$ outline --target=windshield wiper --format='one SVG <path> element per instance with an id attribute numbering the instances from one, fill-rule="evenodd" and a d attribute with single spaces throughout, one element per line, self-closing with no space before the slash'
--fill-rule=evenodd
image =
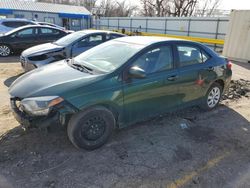
<path id="1" fill-rule="evenodd" d="M 72 59 L 68 59 L 65 61 L 70 62 L 71 60 L 71 65 L 75 67 L 76 69 L 90 74 L 93 74 L 93 69 L 92 69 L 81 64 L 77 63 Z"/>

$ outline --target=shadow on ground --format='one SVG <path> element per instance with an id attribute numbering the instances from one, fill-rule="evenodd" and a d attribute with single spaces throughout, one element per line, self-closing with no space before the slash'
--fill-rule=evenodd
<path id="1" fill-rule="evenodd" d="M 11 76 L 13 77 L 8 78 L 4 81 L 4 85 L 8 87 L 19 77 L 25 73 L 21 73 L 15 76 Z"/>
<path id="2" fill-rule="evenodd" d="M 250 70 L 250 63 L 243 62 L 233 61 L 233 63 L 244 68 L 248 70 Z"/>
<path id="3" fill-rule="evenodd" d="M 15 63 L 19 62 L 19 56 L 15 55 L 7 57 L 0 57 L 0 63 Z"/>
<path id="4" fill-rule="evenodd" d="M 228 108 L 227 106 L 221 105 L 216 110 L 208 112 L 202 112 L 197 108 L 191 108 L 158 117 L 149 121 L 142 122 L 125 129 L 121 130 L 115 132 L 111 140 L 105 145 L 99 149 L 92 151 L 78 150 L 74 148 L 67 138 L 66 131 L 61 129 L 57 129 L 51 132 L 47 132 L 43 130 L 33 129 L 25 131 L 19 127 L 14 128 L 4 135 L 0 137 L 0 166 L 1 170 L 0 175 L 16 187 L 134 187 L 142 186 L 149 187 L 165 187 L 174 180 L 179 178 L 189 172 L 201 167 L 211 159 L 226 152 L 237 153 L 237 158 L 227 162 L 226 166 L 220 169 L 219 173 L 215 172 L 210 176 L 210 180 L 201 176 L 201 177 L 185 182 L 192 187 L 220 187 L 238 174 L 240 164 L 246 165 L 249 161 L 249 157 L 245 160 L 240 158 L 241 155 L 250 155 L 250 150 L 249 121 L 232 109 Z"/>

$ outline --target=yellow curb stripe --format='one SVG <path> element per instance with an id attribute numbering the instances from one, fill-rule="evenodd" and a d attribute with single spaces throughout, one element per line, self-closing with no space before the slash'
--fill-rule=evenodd
<path id="1" fill-rule="evenodd" d="M 140 32 L 142 36 L 151 36 L 168 37 L 177 38 L 181 39 L 190 40 L 192 41 L 204 43 L 211 44 L 224 45 L 224 40 L 222 39 L 203 38 L 199 37 L 185 36 L 174 35 L 168 34 L 154 33 L 144 32 Z M 125 34 L 130 35 L 134 33 L 130 32 L 127 32 L 129 31 L 125 32 Z M 114 31 L 122 33 L 122 31 L 120 30 L 112 30 Z M 92 29 L 94 29 L 93 27 Z"/>
<path id="2" fill-rule="evenodd" d="M 189 40 L 197 42 L 212 44 L 217 44 L 222 45 L 224 44 L 224 40 L 220 39 L 203 38 L 198 37 L 184 36 L 173 35 L 167 34 L 152 33 L 148 33 L 142 32 L 142 35 L 145 36 L 154 36 L 169 37 L 178 38 L 182 39 Z"/>
<path id="3" fill-rule="evenodd" d="M 166 186 L 168 188 L 178 188 L 183 186 L 189 182 L 195 177 L 199 175 L 201 173 L 208 170 L 213 167 L 217 165 L 219 162 L 230 154 L 230 152 L 225 152 L 224 154 L 208 161 L 205 166 L 202 167 L 194 171 L 193 171 L 179 179 L 178 179 L 171 183 Z"/>

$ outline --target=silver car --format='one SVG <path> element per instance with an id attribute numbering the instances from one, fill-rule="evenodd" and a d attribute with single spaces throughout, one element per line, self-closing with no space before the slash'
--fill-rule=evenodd
<path id="1" fill-rule="evenodd" d="M 5 33 L 19 27 L 27 25 L 38 25 L 38 24 L 30 20 L 25 19 L 13 18 L 6 18 L 4 19 L 0 19 L 0 33 Z"/>
<path id="2" fill-rule="evenodd" d="M 53 62 L 74 57 L 87 50 L 106 41 L 117 38 L 125 36 L 125 35 L 120 33 L 108 31 L 98 30 L 84 30 L 82 31 L 74 32 L 54 42 L 50 43 L 43 44 L 32 47 L 22 52 L 20 57 L 20 61 L 24 71 L 29 71 L 38 67 L 40 67 Z"/>

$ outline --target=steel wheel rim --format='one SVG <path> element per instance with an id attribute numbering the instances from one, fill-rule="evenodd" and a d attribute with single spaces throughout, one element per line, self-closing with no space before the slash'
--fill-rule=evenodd
<path id="1" fill-rule="evenodd" d="M 106 125 L 105 121 L 102 117 L 98 116 L 93 116 L 95 117 L 90 118 L 84 122 L 82 128 L 81 132 L 81 136 L 86 139 L 92 141 L 94 141 L 98 139 L 104 134 Z"/>
<path id="2" fill-rule="evenodd" d="M 10 53 L 10 48 L 9 47 L 5 45 L 1 45 L 0 48 L 0 55 L 3 56 L 8 56 Z"/>
<path id="3" fill-rule="evenodd" d="M 212 108 L 215 107 L 218 103 L 220 99 L 220 89 L 217 87 L 213 87 L 211 91 L 210 91 L 208 95 L 207 102 L 208 107 Z"/>

